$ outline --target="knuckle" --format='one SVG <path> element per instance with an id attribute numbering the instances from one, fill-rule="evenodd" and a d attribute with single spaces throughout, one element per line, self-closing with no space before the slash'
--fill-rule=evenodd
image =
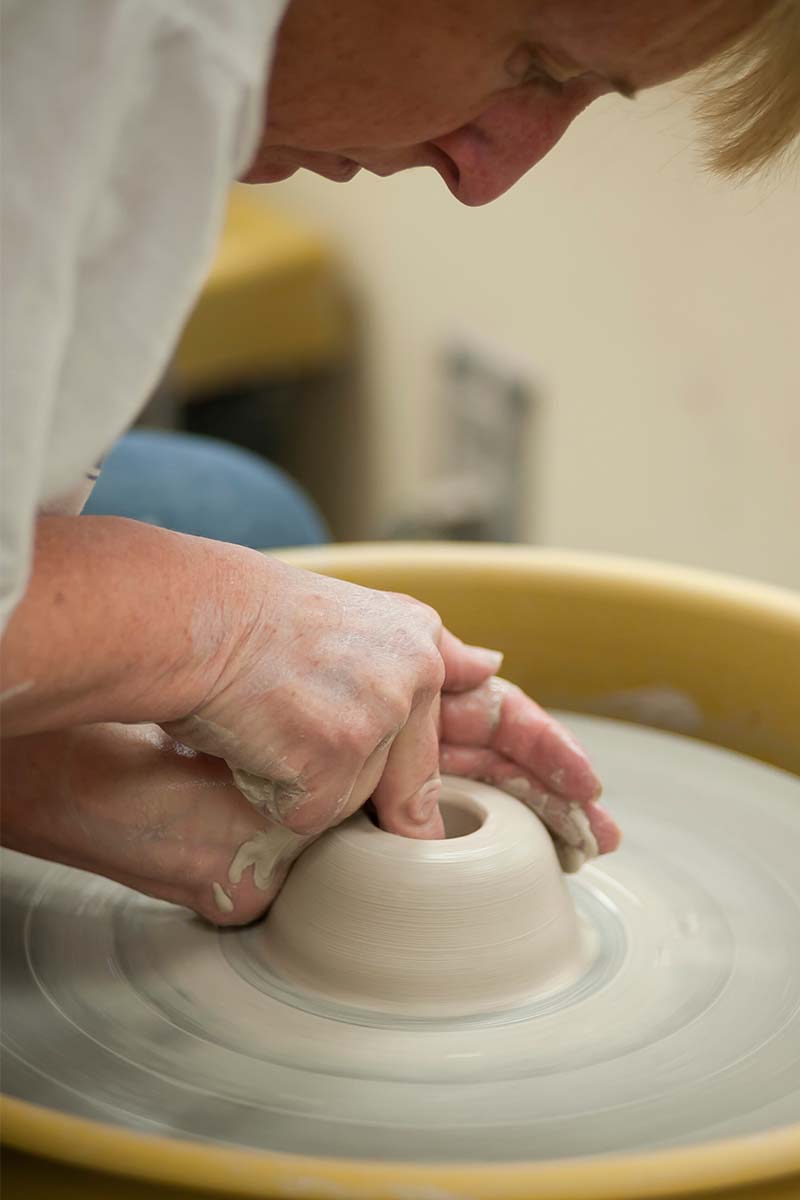
<path id="1" fill-rule="evenodd" d="M 420 613 L 424 620 L 428 631 L 438 639 L 443 628 L 443 622 L 438 612 L 432 607 L 422 602 L 417 602 Z"/>
<path id="2" fill-rule="evenodd" d="M 438 611 L 428 604 L 410 595 L 399 593 L 391 593 L 396 599 L 404 603 L 406 615 L 410 608 L 420 628 L 433 635 L 438 637 L 443 627 L 443 623 Z"/>
<path id="3" fill-rule="evenodd" d="M 407 721 L 412 707 L 412 689 L 395 686 L 383 688 L 380 695 L 380 704 L 384 714 L 384 720 L 376 727 L 373 739 L 372 751 L 389 741 Z"/>
<path id="4" fill-rule="evenodd" d="M 441 655 L 435 645 L 427 646 L 419 655 L 419 671 L 420 689 L 426 693 L 435 694 L 440 691 L 445 681 L 445 665 Z"/>
<path id="5" fill-rule="evenodd" d="M 386 731 L 368 705 L 365 704 L 351 710 L 339 721 L 337 731 L 329 740 L 329 749 L 331 754 L 340 760 L 360 765 L 374 750 Z"/>

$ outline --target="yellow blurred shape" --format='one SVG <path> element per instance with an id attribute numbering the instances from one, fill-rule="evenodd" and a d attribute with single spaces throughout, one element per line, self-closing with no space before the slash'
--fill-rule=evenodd
<path id="1" fill-rule="evenodd" d="M 253 190 L 237 187 L 232 191 L 224 231 L 212 270 L 181 338 L 173 365 L 173 375 L 186 390 L 200 392 L 270 377 L 314 373 L 343 359 L 349 339 L 346 305 L 334 258 L 324 240 L 300 223 L 270 209 Z"/>

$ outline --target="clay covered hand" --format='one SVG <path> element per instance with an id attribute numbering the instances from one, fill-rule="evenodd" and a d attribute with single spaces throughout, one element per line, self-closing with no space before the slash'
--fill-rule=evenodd
<path id="1" fill-rule="evenodd" d="M 216 924 L 245 924 L 264 914 L 283 882 L 289 863 L 275 870 L 269 888 L 259 887 L 253 870 L 243 871 L 237 883 L 229 879 L 238 849 L 270 827 L 235 787 L 225 762 L 179 745 L 157 726 L 103 724 L 6 740 L 3 758 L 3 842 L 10 848 L 103 875 L 147 895 L 187 907 Z"/>
<path id="2" fill-rule="evenodd" d="M 263 581 L 249 579 L 241 610 L 231 595 L 231 631 L 222 660 L 201 702 L 186 717 L 163 724 L 168 733 L 193 748 L 225 759 L 239 788 L 260 813 L 299 835 L 315 835 L 348 816 L 371 796 L 384 829 L 410 837 L 439 837 L 443 830 L 436 803 L 439 790 L 439 712 L 441 691 L 456 694 L 478 687 L 499 667 L 500 654 L 465 645 L 446 631 L 434 610 L 408 597 L 369 589 L 262 559 Z"/>
<path id="3" fill-rule="evenodd" d="M 502 679 L 492 678 L 461 694 L 443 694 L 440 718 L 440 764 L 442 772 L 483 781 L 511 794 L 532 809 L 550 830 L 563 870 L 573 873 L 588 859 L 617 848 L 621 833 L 607 811 L 597 802 L 602 788 L 584 752 L 565 728 L 514 685 Z"/>
<path id="4" fill-rule="evenodd" d="M 487 649 L 466 646 L 446 630 L 435 610 L 409 597 L 368 589 L 263 559 L 266 576 L 262 603 L 245 613 L 212 689 L 192 714 L 164 726 L 171 735 L 198 750 L 226 759 L 238 787 L 260 814 L 288 832 L 285 837 L 250 846 L 249 858 L 265 886 L 271 886 L 272 863 L 278 871 L 317 834 L 346 818 L 371 797 L 384 830 L 406 836 L 432 839 L 443 835 L 438 803 L 440 769 L 489 782 L 510 792 L 536 811 L 553 833 L 565 869 L 575 870 L 586 858 L 615 847 L 620 837 L 612 820 L 596 802 L 601 787 L 582 751 L 564 729 L 518 689 L 494 677 L 501 655 Z"/>
<path id="5" fill-rule="evenodd" d="M 177 536 L 143 526 L 125 527 L 124 553 L 113 552 L 119 530 L 113 519 L 86 518 L 63 528 L 64 518 L 44 521 L 38 591 L 23 604 L 14 648 L 38 646 L 24 622 L 37 629 L 63 571 L 63 538 L 73 545 L 68 561 L 83 564 L 62 594 L 79 596 L 59 634 L 76 627 L 80 656 L 54 656 L 51 671 L 45 658 L 22 654 L 18 677 L 45 680 L 43 687 L 20 687 L 5 757 L 20 761 L 32 753 L 28 738 L 78 728 L 85 722 L 156 720 L 181 743 L 217 758 L 207 796 L 231 794 L 230 771 L 238 788 L 235 826 L 241 839 L 225 838 L 204 804 L 209 846 L 225 846 L 228 856 L 213 883 L 251 881 L 268 903 L 292 860 L 321 831 L 343 820 L 371 797 L 384 830 L 409 837 L 438 838 L 444 831 L 437 805 L 441 769 L 498 784 L 536 809 L 555 835 L 565 867 L 573 869 L 588 855 L 614 847 L 618 830 L 596 803 L 599 785 L 582 751 L 554 721 L 516 688 L 495 678 L 501 655 L 464 644 L 443 628 L 436 611 L 407 597 L 368 589 L 300 570 L 243 548 Z M 165 564 L 163 595 L 146 621 L 139 612 L 139 592 L 125 593 L 130 557 L 149 566 Z M 146 836 L 149 811 L 154 829 L 161 829 L 160 807 L 143 790 L 140 807 L 130 801 L 141 831 L 137 845 L 143 891 L 155 868 L 147 855 L 166 856 L 158 835 Z M 97 637 L 97 587 L 81 588 L 87 554 L 98 578 L 111 579 L 125 619 Z M 109 870 L 104 870 L 99 836 L 87 859 L 100 874 L 115 870 L 113 847 L 107 843 Z M 46 829 L 30 840 L 30 853 L 56 858 Z M 43 752 L 45 799 L 57 769 Z M 22 821 L 29 798 L 25 788 L 12 798 Z M 194 822 L 189 844 L 203 846 L 202 826 Z M 127 629 L 131 652 L 119 653 L 119 629 Z M 82 825 L 84 842 L 93 841 L 88 824 Z"/>
<path id="6" fill-rule="evenodd" d="M 295 835 L 259 813 L 234 784 L 230 770 L 221 759 L 190 750 L 153 725 L 124 726 L 107 723 L 7 740 L 3 759 L 4 843 L 12 848 L 100 874 L 153 897 L 188 907 L 216 924 L 243 924 L 262 916 L 277 895 L 293 860 L 315 835 Z M 460 706 L 470 722 L 482 720 L 487 696 L 515 695 L 492 682 Z M 474 755 L 464 765 L 487 771 L 501 752 L 461 746 Z M 262 843 L 280 849 L 268 857 L 269 869 L 263 874 L 256 850 Z M 512 699 L 508 712 L 513 716 L 516 706 Z M 463 715 L 462 734 L 469 732 Z"/>

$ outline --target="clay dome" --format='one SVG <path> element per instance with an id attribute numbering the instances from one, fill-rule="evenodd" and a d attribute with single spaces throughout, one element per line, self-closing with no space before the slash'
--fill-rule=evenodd
<path id="1" fill-rule="evenodd" d="M 487 785 L 447 776 L 441 802 L 447 837 L 436 841 L 414 841 L 379 830 L 363 810 L 322 837 L 299 858 L 264 924 L 262 952 L 271 969 L 290 985 L 332 1001 L 383 1012 L 417 1016 L 456 1016 L 505 1010 L 574 981 L 586 966 L 587 944 L 549 835 L 537 816 L 518 801 Z"/>

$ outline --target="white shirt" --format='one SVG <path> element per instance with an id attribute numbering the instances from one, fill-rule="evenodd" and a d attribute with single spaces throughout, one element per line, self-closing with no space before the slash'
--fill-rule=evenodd
<path id="1" fill-rule="evenodd" d="M 163 372 L 214 253 L 231 182 L 250 164 L 263 124 L 267 73 L 273 41 L 287 0 L 2 0 L 2 226 L 2 300 L 0 466 L 0 629 L 24 591 L 28 577 L 35 517 L 40 511 L 80 511 L 101 458 L 139 412 Z"/>

